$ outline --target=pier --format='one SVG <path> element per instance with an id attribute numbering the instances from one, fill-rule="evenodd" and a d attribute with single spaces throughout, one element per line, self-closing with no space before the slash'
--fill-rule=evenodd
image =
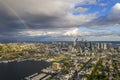
<path id="1" fill-rule="evenodd" d="M 52 75 L 44 73 L 39 73 L 41 74 L 36 73 L 34 74 L 33 74 L 29 76 L 24 78 L 24 80 L 47 80 L 51 78 L 52 76 Z"/>

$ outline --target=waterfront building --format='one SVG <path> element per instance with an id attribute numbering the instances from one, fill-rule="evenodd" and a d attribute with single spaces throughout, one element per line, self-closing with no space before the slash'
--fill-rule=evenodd
<path id="1" fill-rule="evenodd" d="M 60 67 L 60 63 L 56 63 L 56 62 L 52 64 L 52 68 L 53 70 L 57 70 L 62 69 Z"/>

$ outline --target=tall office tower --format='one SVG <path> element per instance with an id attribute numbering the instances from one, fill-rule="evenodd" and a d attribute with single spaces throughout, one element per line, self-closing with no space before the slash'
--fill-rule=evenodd
<path id="1" fill-rule="evenodd" d="M 78 38 L 76 38 L 73 43 L 74 48 L 76 48 L 77 44 Z"/>
<path id="2" fill-rule="evenodd" d="M 102 42 L 100 45 L 100 49 L 104 49 L 103 44 Z"/>
<path id="3" fill-rule="evenodd" d="M 118 46 L 118 50 L 120 53 L 120 46 Z"/>
<path id="4" fill-rule="evenodd" d="M 89 49 L 92 50 L 93 48 L 92 42 L 90 42 L 90 46 Z"/>
<path id="5" fill-rule="evenodd" d="M 97 49 L 100 49 L 100 43 L 98 41 L 97 45 Z"/>
<path id="6" fill-rule="evenodd" d="M 90 42 L 87 42 L 87 45 L 86 45 L 88 49 L 90 46 Z"/>
<path id="7" fill-rule="evenodd" d="M 87 40 L 86 39 L 84 43 L 85 47 L 87 47 L 88 49 L 89 45 L 89 44 Z"/>
<path id="8" fill-rule="evenodd" d="M 108 43 L 108 45 L 107 46 L 109 50 L 112 48 L 112 43 Z"/>
<path id="9" fill-rule="evenodd" d="M 107 43 L 104 43 L 103 45 L 103 49 L 106 50 L 107 48 Z"/>

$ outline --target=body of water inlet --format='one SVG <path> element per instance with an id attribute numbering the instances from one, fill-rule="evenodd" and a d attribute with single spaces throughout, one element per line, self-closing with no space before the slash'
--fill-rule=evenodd
<path id="1" fill-rule="evenodd" d="M 26 77 L 35 73 L 39 72 L 43 69 L 50 66 L 51 64 L 51 63 L 43 61 L 38 61 L 30 60 L 26 60 L 28 61 L 24 61 L 18 62 L 16 61 L 8 63 L 0 63 L 0 80 L 22 80 Z"/>

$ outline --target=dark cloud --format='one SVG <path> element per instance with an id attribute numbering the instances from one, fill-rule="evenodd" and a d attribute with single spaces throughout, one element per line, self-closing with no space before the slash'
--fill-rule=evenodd
<path id="1" fill-rule="evenodd" d="M 17 18 L 14 14 L 13 15 L 9 9 L 8 11 L 8 7 L 7 9 L 1 2 L 0 4 L 0 34 L 7 34 L 8 33 L 9 35 L 9 32 L 16 32 L 20 29 L 23 29 L 23 25 L 18 18 L 18 16 Z"/>
<path id="2" fill-rule="evenodd" d="M 55 16 L 48 16 L 39 14 L 35 15 L 31 14 L 30 16 L 30 14 L 25 17 L 27 18 L 24 18 L 30 29 L 46 29 L 57 28 L 57 24 L 55 27 L 54 22 L 59 19 L 59 17 Z"/>
<path id="3" fill-rule="evenodd" d="M 41 1 L 35 0 L 25 0 L 27 1 L 22 0 L 18 1 L 14 0 L 4 0 L 7 2 L 2 1 L 2 3 L 0 0 L 0 39 L 6 39 L 29 40 L 45 40 L 62 39 L 60 38 L 67 39 L 71 37 L 72 36 L 67 36 L 63 34 L 67 32 L 66 31 L 71 30 L 70 32 L 69 33 L 72 31 L 71 29 L 77 28 L 81 26 L 85 26 L 89 28 L 94 28 L 98 29 L 98 27 L 107 27 L 111 26 L 120 25 L 120 15 L 119 17 L 120 11 L 119 4 L 118 4 L 114 6 L 109 14 L 105 16 L 99 17 L 96 18 L 96 14 L 95 13 L 86 15 L 82 14 L 78 16 L 72 14 L 72 10 L 75 11 L 74 9 L 75 0 L 66 1 L 62 0 L 52 0 L 54 1 L 48 0 L 39 0 Z M 89 32 L 89 31 L 85 33 L 84 32 L 80 32 L 78 31 L 77 33 L 75 32 L 74 31 L 75 35 L 78 33 L 79 37 L 82 36 L 95 36 L 111 35 L 115 35 L 120 36 L 120 34 L 119 32 L 113 33 L 115 32 Z M 35 32 L 37 30 L 41 31 L 41 34 L 42 34 L 42 31 L 47 33 L 46 34 L 45 36 L 44 34 L 42 35 L 36 36 L 35 33 L 32 33 L 33 30 Z M 81 0 L 81 4 L 83 2 L 85 5 L 84 0 Z M 84 11 L 83 9 L 80 9 L 80 13 L 81 11 L 85 12 Z M 94 3 L 95 5 L 95 1 L 91 2 L 91 0 L 90 3 Z M 27 33 L 27 30 L 32 31 Z M 29 36 L 33 34 L 34 36 Z M 69 3 L 72 2 L 74 2 L 74 3 Z M 78 2 L 80 1 L 78 0 L 77 0 Z M 88 1 L 90 1 L 89 0 L 85 0 Z M 23 33 L 23 34 L 20 33 L 24 32 Z M 71 7 L 72 5 L 73 7 Z M 87 8 L 86 10 L 88 10 Z M 60 33 L 57 33 L 58 32 Z M 56 37 L 53 37 L 54 36 Z"/>

